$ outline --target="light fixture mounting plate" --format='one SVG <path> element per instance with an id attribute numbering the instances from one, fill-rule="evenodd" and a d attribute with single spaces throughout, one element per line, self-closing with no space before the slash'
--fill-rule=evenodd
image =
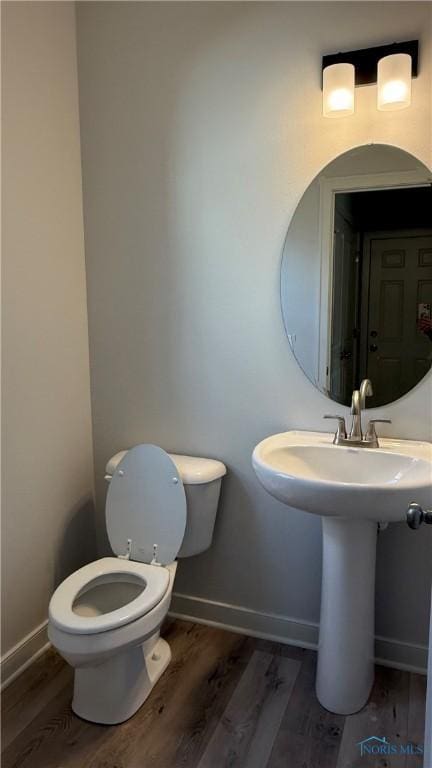
<path id="1" fill-rule="evenodd" d="M 367 85 L 372 84 L 377 82 L 377 66 L 380 59 L 386 56 L 401 53 L 405 53 L 410 55 L 412 59 L 412 77 L 417 77 L 419 66 L 419 43 L 417 39 L 403 42 L 397 42 L 390 44 L 334 54 L 326 55 L 322 57 L 322 71 L 328 66 L 341 63 L 349 63 L 354 65 L 355 69 L 355 86 Z"/>

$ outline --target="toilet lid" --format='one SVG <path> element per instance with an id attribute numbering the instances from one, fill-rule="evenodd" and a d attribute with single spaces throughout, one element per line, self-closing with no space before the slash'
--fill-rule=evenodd
<path id="1" fill-rule="evenodd" d="M 182 543 L 186 525 L 186 499 L 183 485 L 176 467 L 166 452 L 157 446 L 145 444 L 130 449 L 118 465 L 110 482 L 106 503 L 106 521 L 108 537 L 114 553 L 119 556 L 126 554 L 128 547 L 128 540 L 132 540 L 130 559 L 137 562 L 151 563 L 154 556 L 154 545 L 157 545 L 156 561 L 163 565 L 174 562 Z"/>

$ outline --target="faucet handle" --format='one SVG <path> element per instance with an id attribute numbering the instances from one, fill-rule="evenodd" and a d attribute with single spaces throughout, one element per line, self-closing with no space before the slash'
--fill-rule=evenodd
<path id="1" fill-rule="evenodd" d="M 341 439 L 346 439 L 346 432 L 345 417 L 338 415 L 331 415 L 327 414 L 322 418 L 327 419 L 333 419 L 338 421 L 338 425 L 334 440 L 335 442 Z"/>
<path id="2" fill-rule="evenodd" d="M 378 419 L 370 419 L 367 428 L 365 436 L 365 441 L 372 441 L 377 440 L 377 436 L 375 428 L 375 423 L 391 423 L 393 422 L 389 419 L 382 418 L 384 419 L 376 418 Z"/>

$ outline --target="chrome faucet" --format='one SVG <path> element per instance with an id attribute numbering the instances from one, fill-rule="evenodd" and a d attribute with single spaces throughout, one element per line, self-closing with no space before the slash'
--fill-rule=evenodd
<path id="1" fill-rule="evenodd" d="M 365 406 L 366 397 L 373 395 L 372 383 L 369 379 L 365 379 L 361 382 L 359 390 L 353 391 L 350 411 L 353 417 L 349 435 L 347 435 L 345 423 L 345 418 L 341 416 L 325 415 L 324 418 L 329 419 L 336 419 L 338 422 L 338 427 L 334 437 L 333 443 L 336 445 L 347 445 L 361 447 L 375 448 L 379 447 L 378 439 L 375 428 L 375 423 L 391 423 L 390 419 L 371 419 L 368 424 L 365 435 L 363 434 L 362 427 L 362 411 Z"/>

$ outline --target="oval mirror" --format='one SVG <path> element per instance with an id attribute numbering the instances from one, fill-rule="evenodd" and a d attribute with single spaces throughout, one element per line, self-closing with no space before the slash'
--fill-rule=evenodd
<path id="1" fill-rule="evenodd" d="M 430 370 L 432 363 L 432 175 L 425 165 L 404 151 L 387 145 L 367 145 L 350 150 L 327 165 L 306 190 L 294 214 L 285 240 L 281 271 L 281 300 L 284 323 L 290 346 L 301 368 L 318 389 L 336 402 L 350 406 L 352 393 L 366 377 L 372 381 L 374 394 L 366 400 L 367 407 L 377 407 L 394 401 L 414 387 Z"/>

